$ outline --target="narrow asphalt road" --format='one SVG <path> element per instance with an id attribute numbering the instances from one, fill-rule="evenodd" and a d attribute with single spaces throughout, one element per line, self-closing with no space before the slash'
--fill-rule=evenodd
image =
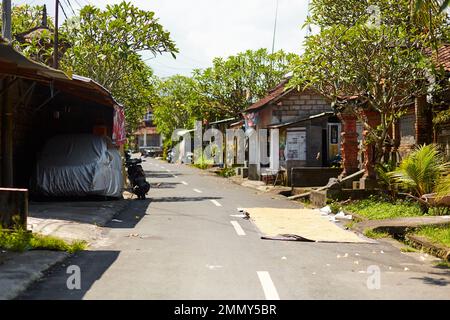
<path id="1" fill-rule="evenodd" d="M 315 243 L 261 240 L 258 231 L 251 222 L 239 217 L 238 207 L 274 207 L 297 208 L 297 204 L 246 188 L 219 177 L 212 176 L 194 168 L 149 159 L 143 164 L 152 187 L 147 201 L 134 201 L 130 207 L 109 223 L 104 235 L 106 239 L 95 248 L 75 255 L 63 264 L 54 268 L 23 295 L 21 299 L 244 299 L 450 299 L 450 271 L 435 266 L 423 255 L 401 253 L 399 248 L 385 241 L 374 244 Z M 79 266 L 81 271 L 81 290 L 69 290 L 66 285 L 69 275 L 66 268 L 71 265 Z M 379 288 L 373 276 L 372 270 L 379 271 Z"/>

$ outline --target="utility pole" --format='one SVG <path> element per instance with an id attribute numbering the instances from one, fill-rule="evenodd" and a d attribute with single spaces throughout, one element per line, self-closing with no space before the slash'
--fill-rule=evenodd
<path id="1" fill-rule="evenodd" d="M 47 10 L 45 3 L 43 7 L 42 18 L 42 26 L 44 27 L 48 27 Z"/>
<path id="2" fill-rule="evenodd" d="M 276 9 L 275 16 L 274 29 L 273 33 L 272 50 L 272 54 L 274 53 L 275 49 L 275 42 L 276 36 L 277 24 L 278 14 L 279 0 L 276 0 Z"/>
<path id="3" fill-rule="evenodd" d="M 1 115 L 2 119 L 1 124 L 1 168 L 0 172 L 2 186 L 7 187 L 13 187 L 13 112 L 11 100 L 10 101 L 8 91 L 10 79 L 6 76 L 1 82 L 2 89 L 5 89 L 0 101 L 1 101 Z M 2 0 L 2 37 L 8 41 L 12 41 L 11 22 L 11 0 Z"/>
<path id="4" fill-rule="evenodd" d="M 54 46 L 53 63 L 53 67 L 56 69 L 58 69 L 59 65 L 58 58 L 59 51 L 58 46 L 59 48 L 58 41 L 58 36 L 59 10 L 59 0 L 55 0 L 55 22 L 54 41 Z"/>
<path id="5" fill-rule="evenodd" d="M 7 41 L 11 41 L 12 37 L 11 26 L 11 0 L 2 0 L 2 36 L 3 38 L 9 40 Z"/>

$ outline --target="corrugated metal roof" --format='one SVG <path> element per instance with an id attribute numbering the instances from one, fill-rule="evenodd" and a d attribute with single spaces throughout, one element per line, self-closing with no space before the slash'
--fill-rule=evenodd
<path id="1" fill-rule="evenodd" d="M 113 97 L 108 90 L 92 79 L 76 75 L 70 77 L 61 70 L 54 69 L 43 64 L 30 60 L 19 52 L 10 44 L 2 39 L 0 39 L 0 73 L 36 81 L 47 84 L 52 83 L 56 89 L 72 94 L 82 99 L 92 101 L 109 106 L 120 105 Z"/>

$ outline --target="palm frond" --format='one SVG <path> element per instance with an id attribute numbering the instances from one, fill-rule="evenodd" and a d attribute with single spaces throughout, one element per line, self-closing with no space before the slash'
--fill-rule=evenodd
<path id="1" fill-rule="evenodd" d="M 390 178 L 402 188 L 407 190 L 420 197 L 422 195 L 434 192 L 438 182 L 444 175 L 450 174 L 450 163 L 446 162 L 442 153 L 441 153 L 436 145 L 424 145 L 418 147 L 407 157 L 403 160 L 398 168 L 390 174 Z"/>

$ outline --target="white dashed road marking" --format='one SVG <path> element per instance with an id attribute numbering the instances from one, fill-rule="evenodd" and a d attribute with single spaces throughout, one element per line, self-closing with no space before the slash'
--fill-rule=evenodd
<path id="1" fill-rule="evenodd" d="M 236 232 L 239 236 L 245 236 L 246 234 L 245 232 L 237 221 L 231 221 L 231 223 L 233 226 Z"/>
<path id="2" fill-rule="evenodd" d="M 218 201 L 214 200 L 210 200 L 215 206 L 220 207 L 222 206 Z"/>
<path id="3" fill-rule="evenodd" d="M 197 189 L 194 189 L 192 190 L 198 193 L 202 193 L 202 191 Z"/>
<path id="4" fill-rule="evenodd" d="M 184 185 L 188 185 L 188 183 L 184 181 L 180 182 Z"/>
<path id="5" fill-rule="evenodd" d="M 266 271 L 257 271 L 257 274 L 263 289 L 266 299 L 267 300 L 280 300 L 280 298 L 273 282 L 271 278 L 269 273 Z"/>

